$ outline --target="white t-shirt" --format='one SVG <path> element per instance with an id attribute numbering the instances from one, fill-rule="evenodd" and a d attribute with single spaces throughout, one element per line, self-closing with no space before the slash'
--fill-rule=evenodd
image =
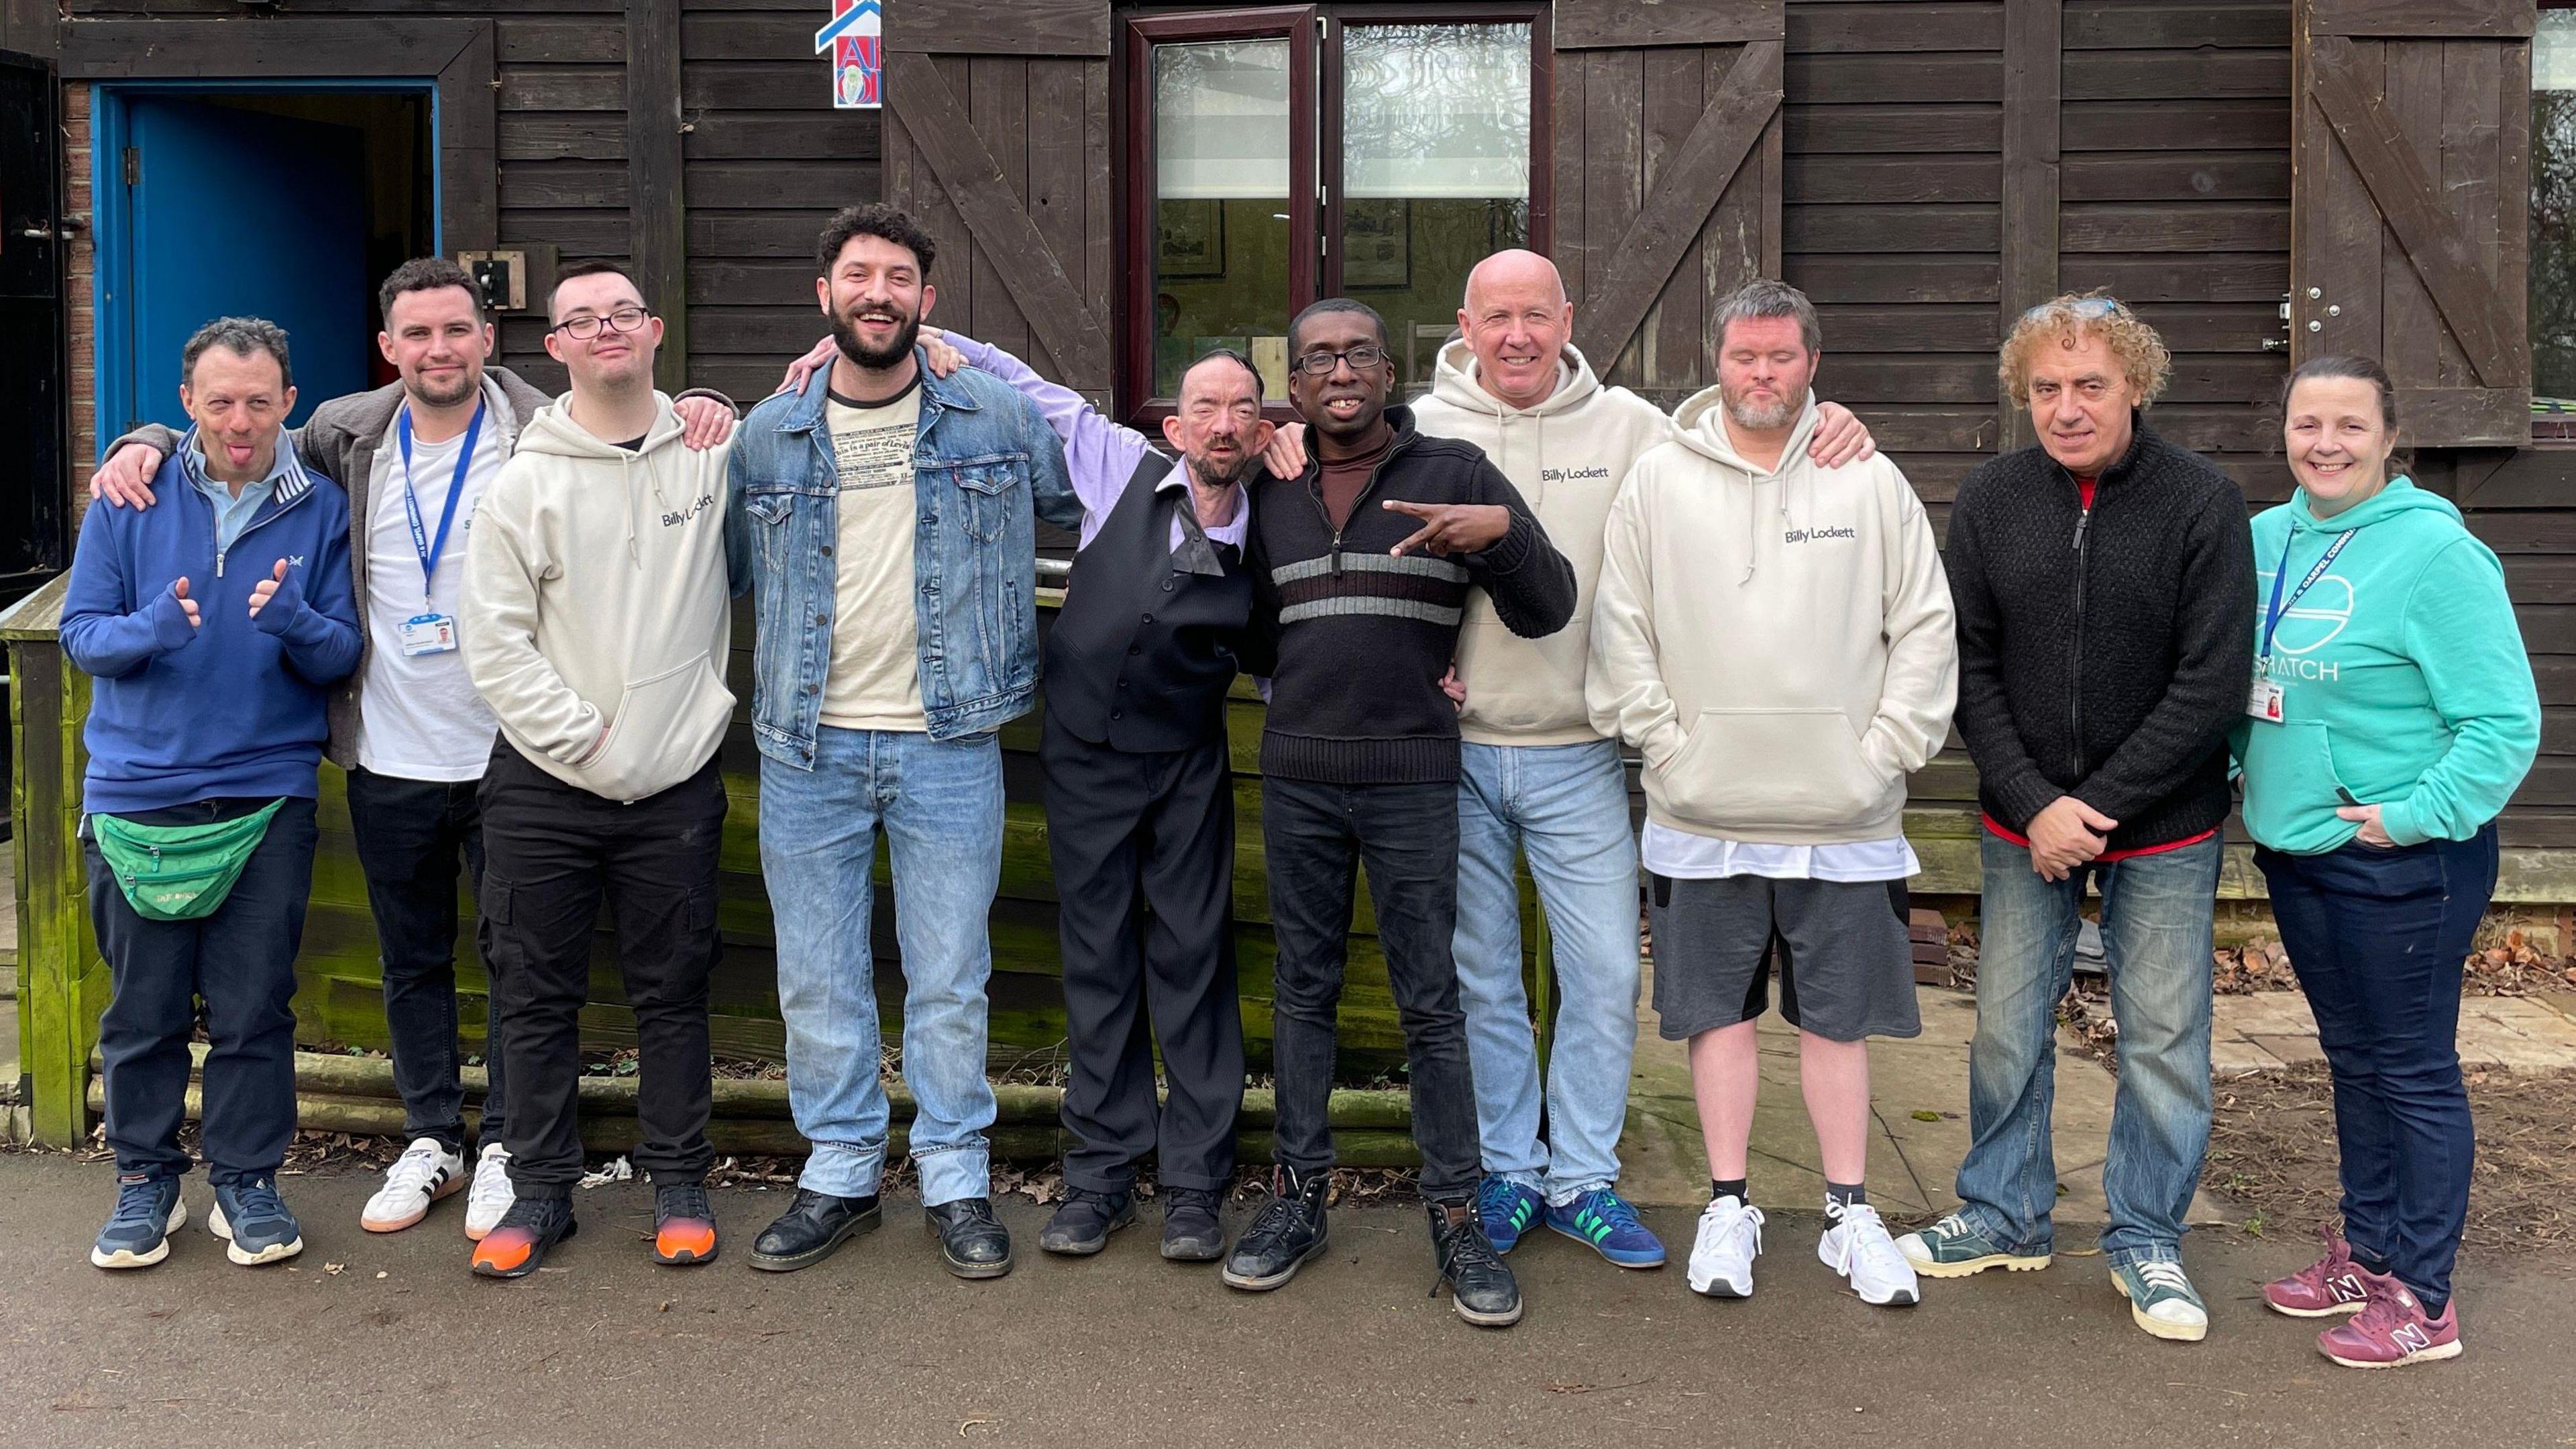
<path id="1" fill-rule="evenodd" d="M 928 729 L 920 692 L 915 564 L 917 496 L 914 465 L 919 396 L 917 384 L 892 400 L 856 405 L 835 395 L 827 399 L 826 418 L 838 476 L 836 597 L 829 666 L 818 717 L 821 724 L 843 729 L 918 732 Z"/>
<path id="2" fill-rule="evenodd" d="M 492 750 L 498 721 L 471 684 L 462 649 L 412 656 L 404 652 L 401 626 L 413 617 L 436 612 L 458 621 L 459 632 L 472 625 L 461 617 L 466 542 L 476 505 L 505 462 L 501 429 L 487 412 L 451 526 L 426 595 L 405 506 L 406 473 L 400 447 L 390 432 L 375 454 L 370 477 L 367 558 L 369 652 L 361 685 L 359 763 L 371 772 L 411 780 L 458 782 L 482 778 Z M 437 443 L 414 441 L 409 472 L 425 540 L 435 540 L 464 436 Z"/>
<path id="3" fill-rule="evenodd" d="M 1648 821 L 1641 835 L 1643 865 L 1652 873 L 1674 879 L 1720 879 L 1741 876 L 1836 882 L 1876 882 L 1905 879 L 1920 872 L 1919 861 L 1903 834 L 1880 840 L 1813 845 L 1750 842 L 1688 833 Z"/>

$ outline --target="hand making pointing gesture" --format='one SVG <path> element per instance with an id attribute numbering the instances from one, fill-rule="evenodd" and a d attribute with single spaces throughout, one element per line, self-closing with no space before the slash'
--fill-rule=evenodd
<path id="1" fill-rule="evenodd" d="M 1390 550 L 1397 557 L 1417 547 L 1437 556 L 1483 551 L 1501 540 L 1510 529 L 1510 509 L 1500 505 L 1428 505 L 1399 500 L 1386 500 L 1382 507 L 1423 520 L 1423 526 Z"/>

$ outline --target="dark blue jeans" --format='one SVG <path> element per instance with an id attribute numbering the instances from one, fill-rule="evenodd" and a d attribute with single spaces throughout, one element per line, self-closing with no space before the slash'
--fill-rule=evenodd
<path id="1" fill-rule="evenodd" d="M 112 994 L 100 1024 L 106 1138 L 121 1172 L 180 1177 L 191 1165 L 178 1143 L 190 1070 L 189 1046 L 202 997 L 210 1048 L 202 1073 L 202 1150 L 216 1185 L 275 1174 L 295 1127 L 293 972 L 306 914 L 316 833 L 314 801 L 286 799 L 224 902 L 204 919 L 176 921 L 147 920 L 132 909 L 86 828 L 82 834 L 97 943 L 111 970 Z M 257 812 L 268 799 L 221 799 L 119 817 L 157 826 L 209 824 Z"/>
<path id="2" fill-rule="evenodd" d="M 1336 1055 L 1337 1019 L 1359 868 L 1365 867 L 1390 986 L 1407 1046 L 1413 1133 L 1422 1158 L 1421 1194 L 1430 1201 L 1457 1202 L 1472 1196 L 1481 1176 L 1481 1145 L 1453 945 L 1457 903 L 1459 833 L 1456 784 L 1333 785 L 1268 776 L 1263 779 L 1263 831 L 1275 947 L 1273 1036 L 1276 1100 L 1275 1157 L 1300 1172 L 1323 1171 L 1335 1161 L 1328 1108 Z"/>
<path id="3" fill-rule="evenodd" d="M 464 1133 L 455 961 L 461 868 L 479 897 L 484 863 L 477 780 L 450 782 L 411 780 L 355 768 L 348 773 L 347 796 L 357 851 L 379 940 L 383 1000 L 397 1086 L 406 1108 L 406 1137 L 433 1137 L 452 1150 L 462 1149 Z M 502 1140 L 504 1092 L 497 1012 L 490 1012 L 487 976 L 487 1082 L 479 1134 L 484 1143 Z M 489 920 L 477 919 L 478 954 L 487 966 L 491 959 Z"/>
<path id="4" fill-rule="evenodd" d="M 2363 1265 L 2385 1268 L 2431 1306 L 2448 1302 L 2451 1271 L 2466 1214 L 2475 1144 L 2471 1116 L 2455 1046 L 2465 956 L 2496 885 L 2500 850 L 2492 823 L 2471 839 L 2384 850 L 2354 843 L 2323 855 L 2300 856 L 2257 850 L 2283 941 L 2314 1014 L 2333 1080 L 2345 1234 Z"/>

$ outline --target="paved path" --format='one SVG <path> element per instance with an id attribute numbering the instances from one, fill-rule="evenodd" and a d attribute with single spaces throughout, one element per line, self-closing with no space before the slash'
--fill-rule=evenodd
<path id="1" fill-rule="evenodd" d="M 2463 1000 L 2458 1046 L 2464 1066 L 2558 1071 L 2576 1067 L 2576 993 L 2552 992 L 2526 998 L 2471 996 Z M 2217 997 L 2213 1024 L 2212 1069 L 2220 1076 L 2279 1069 L 2287 1065 L 2324 1062 L 2315 1022 L 2303 992 L 2264 992 Z"/>
<path id="2" fill-rule="evenodd" d="M 1164 1264 L 1152 1252 L 1154 1214 L 1087 1263 L 1027 1257 L 1008 1279 L 966 1285 L 937 1270 L 915 1206 L 893 1204 L 885 1229 L 811 1271 L 782 1277 L 748 1271 L 738 1255 L 783 1194 L 719 1191 L 727 1257 L 700 1269 L 655 1268 L 645 1257 L 646 1194 L 623 1185 L 581 1195 L 583 1233 L 535 1280 L 506 1285 L 471 1279 L 452 1201 L 412 1233 L 374 1238 L 354 1226 L 370 1177 L 288 1180 L 311 1245 L 293 1270 L 233 1268 L 194 1222 L 161 1268 L 111 1276 L 88 1267 L 83 1252 L 113 1189 L 106 1166 L 19 1154 L 0 1157 L 0 1431 L 12 1449 L 175 1444 L 832 1445 L 1052 1444 L 1904 1445 L 2303 1449 L 2360 1442 L 2548 1446 L 2576 1441 L 2576 1382 L 2564 1370 L 2576 1285 L 2563 1268 L 2464 1268 L 2461 1295 L 2471 1351 L 2459 1362 L 2385 1375 L 2335 1370 L 2312 1350 L 2313 1327 L 2265 1315 L 2250 1297 L 2261 1278 L 2296 1266 L 2311 1245 L 2196 1234 L 2187 1253 L 2213 1301 L 2215 1335 L 2202 1346 L 2164 1345 L 2133 1329 L 2097 1258 L 2066 1255 L 2048 1272 L 1930 1286 L 1920 1308 L 1874 1310 L 1843 1293 L 1813 1257 L 1814 1218 L 1775 1217 L 1756 1299 L 1724 1304 L 1688 1295 L 1679 1269 L 1625 1274 L 1546 1234 L 1513 1255 L 1531 1304 L 1525 1324 L 1504 1334 L 1469 1329 L 1431 1297 L 1423 1223 L 1409 1209 L 1337 1210 L 1332 1251 L 1280 1294 L 1230 1294 L 1207 1269 Z M 1041 1210 L 1015 1201 L 1004 1212 L 1026 1251 Z M 1649 1214 L 1668 1241 L 1687 1242 L 1689 1213 Z M 210 1196 L 191 1178 L 192 1214 Z"/>
<path id="3" fill-rule="evenodd" d="M 1870 1144 L 1869 1179 L 1872 1196 L 1891 1217 L 1944 1210 L 1952 1204 L 1955 1170 L 1968 1145 L 1968 1046 L 1976 1026 L 1973 996 L 1965 991 L 1920 986 L 1918 995 L 1924 1033 L 1911 1041 L 1873 1040 L 1870 1046 L 1876 1125 Z M 1708 1197 L 1706 1158 L 1691 1094 L 1685 1045 L 1660 1039 L 1651 1008 L 1642 1008 L 1628 1126 L 1622 1144 L 1623 1188 L 1641 1202 L 1697 1209 Z M 1774 1010 L 1759 1023 L 1763 1091 L 1757 1110 L 1749 1188 L 1757 1204 L 1819 1208 L 1824 1185 L 1815 1141 L 1798 1088 L 1796 1037 Z M 2109 1071 L 2062 1041 L 2056 1071 L 2054 1130 L 2062 1193 L 2056 1213 L 2061 1223 L 2100 1224 L 2109 1218 L 2100 1185 L 2116 1082 Z M 2225 1222 L 2225 1207 L 2204 1195 L 2194 1203 L 2192 1222 Z"/>

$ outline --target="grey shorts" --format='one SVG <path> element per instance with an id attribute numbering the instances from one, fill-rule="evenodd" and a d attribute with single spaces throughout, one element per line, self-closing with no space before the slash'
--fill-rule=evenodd
<path id="1" fill-rule="evenodd" d="M 1741 876 L 1719 879 L 1675 879 L 1650 876 L 1653 999 L 1663 1039 L 1676 1040 L 1757 1018 L 1767 1009 L 1770 966 L 1776 961 L 1781 983 L 1781 1015 L 1793 1026 L 1833 1041 L 1856 1041 L 1870 1036 L 1913 1037 L 1921 1032 L 1906 919 L 1908 897 L 1904 881 L 1848 883 Z"/>

